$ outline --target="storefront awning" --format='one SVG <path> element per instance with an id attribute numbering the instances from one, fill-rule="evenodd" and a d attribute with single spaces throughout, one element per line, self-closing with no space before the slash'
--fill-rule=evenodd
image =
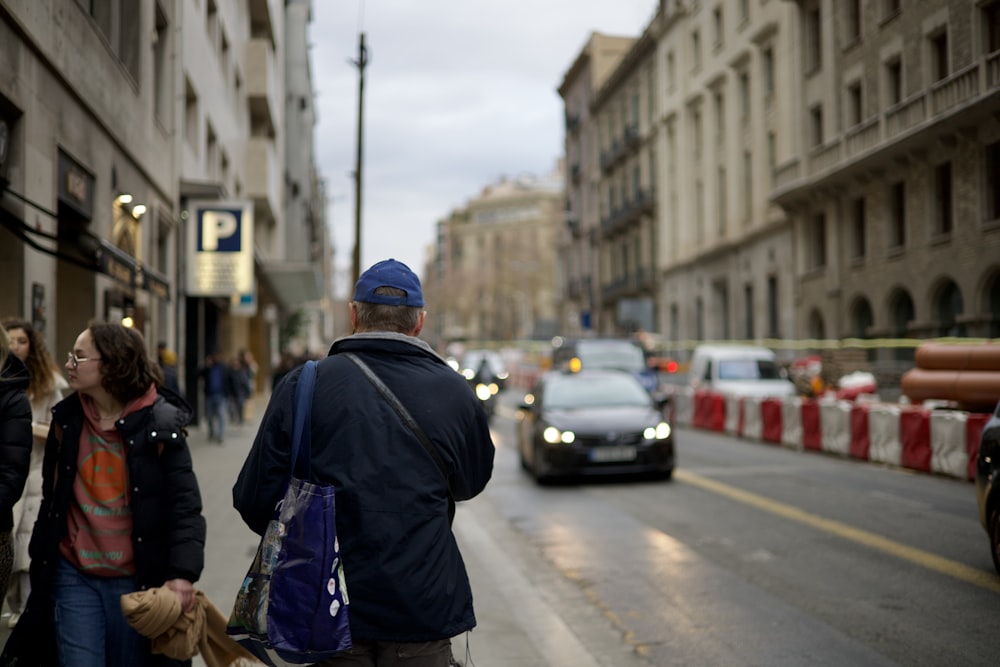
<path id="1" fill-rule="evenodd" d="M 283 262 L 263 262 L 260 267 L 264 278 L 274 291 L 282 305 L 287 308 L 294 308 L 304 303 L 319 300 L 323 294 L 321 287 L 321 274 L 316 265 L 307 263 Z"/>

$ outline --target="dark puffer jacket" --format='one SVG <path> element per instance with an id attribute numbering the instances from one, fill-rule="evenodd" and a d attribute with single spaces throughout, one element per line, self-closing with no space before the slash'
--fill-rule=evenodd
<path id="1" fill-rule="evenodd" d="M 338 537 L 350 601 L 349 616 L 354 641 L 422 642 L 451 638 L 475 626 L 472 595 L 466 569 L 449 524 L 448 483 L 459 502 L 481 493 L 491 476 L 495 452 L 486 415 L 465 380 L 419 339 L 401 334 L 375 333 L 354 335 L 338 340 L 318 366 L 312 405 L 312 478 L 335 486 Z M 273 393 L 256 439 L 233 490 L 235 506 L 253 531 L 264 531 L 288 483 L 295 388 L 302 369 L 290 372 Z M 448 470 L 448 481 L 426 450 L 356 365 L 342 353 L 354 352 L 386 383 L 430 438 Z"/>
<path id="2" fill-rule="evenodd" d="M 14 354 L 8 354 L 0 371 L 0 532 L 12 531 L 13 525 L 12 507 L 21 496 L 29 471 L 32 442 L 31 423 L 32 419 L 30 402 L 25 394 L 31 376 L 23 363 Z"/>
<path id="3" fill-rule="evenodd" d="M 133 523 L 132 539 L 136 568 L 137 586 L 142 590 L 162 585 L 167 579 L 182 578 L 195 583 L 203 570 L 206 529 L 199 489 L 183 427 L 190 421 L 191 409 L 182 399 L 171 391 L 160 388 L 155 403 L 121 418 L 116 425 L 128 447 L 126 456 Z M 0 657 L 0 665 L 56 665 L 54 632 L 52 624 L 51 583 L 59 557 L 59 544 L 67 532 L 66 516 L 73 493 L 84 414 L 79 395 L 74 393 L 55 406 L 43 464 L 43 500 L 29 546 L 31 561 L 30 572 L 32 588 L 26 610 L 16 625 Z M 152 656 L 148 665 L 180 665 L 161 656 Z"/>

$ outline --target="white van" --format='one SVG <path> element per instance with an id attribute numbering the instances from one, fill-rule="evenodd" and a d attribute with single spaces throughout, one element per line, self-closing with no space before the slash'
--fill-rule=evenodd
<path id="1" fill-rule="evenodd" d="M 702 345 L 695 348 L 689 367 L 689 384 L 696 389 L 709 389 L 725 394 L 745 396 L 774 397 L 794 396 L 797 392 L 795 387 L 778 364 L 775 353 L 768 348 L 756 346 L 722 346 Z"/>

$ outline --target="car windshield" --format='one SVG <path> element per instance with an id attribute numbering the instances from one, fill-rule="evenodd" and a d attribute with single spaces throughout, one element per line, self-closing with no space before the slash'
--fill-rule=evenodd
<path id="1" fill-rule="evenodd" d="M 641 349 L 629 343 L 590 343 L 582 341 L 578 345 L 578 354 L 585 368 L 624 370 L 632 372 L 642 371 L 646 368 L 644 356 Z"/>
<path id="2" fill-rule="evenodd" d="M 630 376 L 621 376 L 603 375 L 598 379 L 575 375 L 552 376 L 545 384 L 543 392 L 543 407 L 550 409 L 573 409 L 618 406 L 651 406 L 650 396 L 640 383 Z"/>
<path id="3" fill-rule="evenodd" d="M 781 378 L 779 369 L 775 361 L 762 359 L 732 359 L 720 361 L 718 375 L 720 380 L 768 380 Z"/>

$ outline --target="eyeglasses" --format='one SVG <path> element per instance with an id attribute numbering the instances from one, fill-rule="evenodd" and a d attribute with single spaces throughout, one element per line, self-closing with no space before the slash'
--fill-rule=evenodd
<path id="1" fill-rule="evenodd" d="M 99 361 L 102 359 L 98 357 L 90 358 L 81 358 L 76 356 L 73 352 L 68 352 L 68 362 L 71 367 L 75 370 L 77 369 L 80 363 L 91 361 Z"/>

